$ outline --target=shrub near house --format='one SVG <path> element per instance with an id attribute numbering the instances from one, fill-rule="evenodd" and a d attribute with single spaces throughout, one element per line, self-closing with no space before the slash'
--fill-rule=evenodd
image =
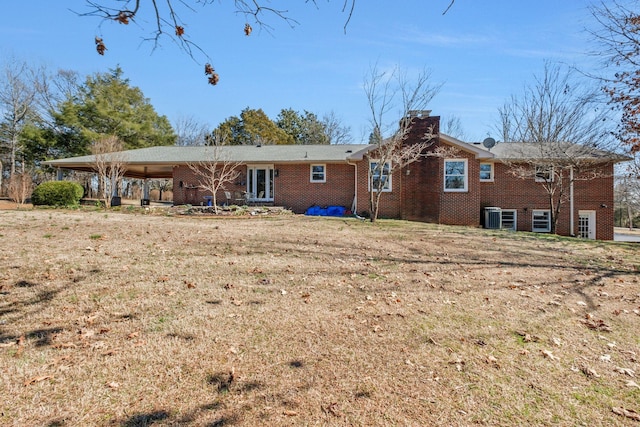
<path id="1" fill-rule="evenodd" d="M 37 186 L 32 193 L 31 200 L 33 205 L 59 206 L 69 207 L 78 205 L 84 191 L 82 186 L 76 182 L 64 181 L 54 181 L 43 183 Z"/>

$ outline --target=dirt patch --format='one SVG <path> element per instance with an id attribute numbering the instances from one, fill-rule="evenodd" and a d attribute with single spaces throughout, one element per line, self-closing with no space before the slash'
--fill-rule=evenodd
<path id="1" fill-rule="evenodd" d="M 6 199 L 0 199 L 0 210 L 14 210 L 20 208 L 32 208 L 32 205 L 30 204 L 21 205 Z"/>
<path id="2" fill-rule="evenodd" d="M 41 210 L 0 210 L 0 373 L 2 392 L 0 425 L 192 425 L 196 426 L 313 425 L 635 425 L 630 415 L 639 410 L 640 292 L 638 246 L 537 235 L 393 221 L 372 224 L 354 219 L 316 218 L 292 215 L 243 218 L 168 216 L 166 211 L 136 210 L 128 214 L 95 209 L 91 211 Z"/>

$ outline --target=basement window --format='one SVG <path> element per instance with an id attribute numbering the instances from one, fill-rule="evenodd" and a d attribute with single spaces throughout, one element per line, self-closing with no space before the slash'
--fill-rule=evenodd
<path id="1" fill-rule="evenodd" d="M 514 209 L 501 209 L 501 228 L 503 229 L 517 231 L 517 211 Z"/>
<path id="2" fill-rule="evenodd" d="M 532 210 L 532 232 L 551 232 L 551 216 L 549 210 Z"/>

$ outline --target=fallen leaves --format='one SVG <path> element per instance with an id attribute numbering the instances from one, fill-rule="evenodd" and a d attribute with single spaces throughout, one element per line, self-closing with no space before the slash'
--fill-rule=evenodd
<path id="1" fill-rule="evenodd" d="M 614 370 L 616 372 L 621 374 L 631 376 L 629 377 L 633 377 L 635 376 L 635 372 L 632 369 L 619 367 L 615 367 Z"/>
<path id="2" fill-rule="evenodd" d="M 599 378 L 600 376 L 594 369 L 587 366 L 582 366 L 580 369 L 580 371 L 588 377 L 590 377 Z"/>
<path id="3" fill-rule="evenodd" d="M 331 403 L 325 407 L 323 406 L 322 408 L 324 412 L 332 415 L 336 417 L 341 417 L 342 415 L 337 402 L 333 402 Z"/>
<path id="4" fill-rule="evenodd" d="M 640 421 L 640 414 L 634 410 L 630 409 L 626 409 L 621 407 L 612 407 L 612 412 L 618 415 L 620 415 L 636 421 Z"/>
<path id="5" fill-rule="evenodd" d="M 17 342 L 17 346 L 18 346 L 17 350 L 14 355 L 15 357 L 19 357 L 23 352 L 25 347 L 25 337 L 26 336 L 22 335 L 18 338 Z"/>
<path id="6" fill-rule="evenodd" d="M 42 375 L 44 376 L 39 376 L 31 378 L 25 381 L 24 384 L 25 387 L 40 382 L 44 381 L 48 379 L 52 379 L 54 377 L 51 375 Z"/>
<path id="7" fill-rule="evenodd" d="M 516 331 L 515 333 L 520 336 L 525 343 L 533 342 L 537 342 L 540 341 L 540 338 L 534 335 L 530 335 L 529 333 L 522 331 Z"/>
<path id="8" fill-rule="evenodd" d="M 486 363 L 494 367 L 499 369 L 500 368 L 500 364 L 498 362 L 497 358 L 491 355 L 489 355 L 485 360 Z"/>
<path id="9" fill-rule="evenodd" d="M 639 385 L 634 381 L 630 380 L 625 384 L 627 387 L 631 387 L 640 389 L 640 385 Z"/>
<path id="10" fill-rule="evenodd" d="M 584 319 L 579 320 L 584 324 L 590 329 L 603 332 L 611 332 L 612 330 L 610 326 L 605 323 L 602 319 L 594 319 L 591 314 L 587 314 Z"/>

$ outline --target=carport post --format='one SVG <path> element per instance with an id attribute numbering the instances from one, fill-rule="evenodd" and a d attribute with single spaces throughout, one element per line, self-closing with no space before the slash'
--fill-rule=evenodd
<path id="1" fill-rule="evenodd" d="M 149 200 L 149 183 L 148 178 L 145 178 L 143 184 L 143 199 L 145 200 Z"/>

